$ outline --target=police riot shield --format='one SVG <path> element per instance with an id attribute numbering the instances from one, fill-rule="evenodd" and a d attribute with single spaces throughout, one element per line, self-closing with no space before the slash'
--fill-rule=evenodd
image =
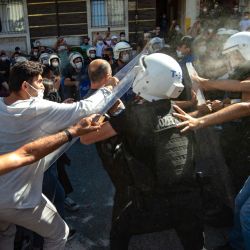
<path id="1" fill-rule="evenodd" d="M 103 114 L 107 112 L 116 102 L 119 98 L 120 98 L 131 88 L 138 71 L 138 66 L 137 66 L 141 57 L 141 56 L 146 55 L 157 52 L 158 51 L 164 47 L 164 43 L 162 39 L 155 37 L 150 40 L 145 47 L 141 53 L 139 54 L 124 67 L 114 76 L 116 77 L 120 80 L 118 85 L 113 89 L 112 94 L 107 97 L 106 100 L 102 100 L 96 108 L 96 111 L 102 109 L 101 114 Z M 95 113 L 97 112 L 92 112 Z"/>
<path id="2" fill-rule="evenodd" d="M 235 194 L 231 180 L 229 169 L 225 161 L 220 144 L 219 136 L 220 134 L 220 130 L 213 127 L 207 128 L 195 131 L 195 136 L 197 144 L 197 153 L 196 158 L 197 172 L 201 173 L 203 177 L 211 182 L 210 188 L 214 189 L 212 192 L 222 201 L 230 207 L 233 208 Z M 187 63 L 186 65 L 192 83 L 192 87 L 195 92 L 197 96 L 198 105 L 206 104 L 206 101 L 202 89 L 198 86 L 196 82 L 192 80 L 192 75 L 198 74 L 191 63 Z"/>
<path id="3" fill-rule="evenodd" d="M 112 93 L 99 103 L 96 107 L 92 112 L 94 114 L 98 113 L 101 114 L 105 114 L 116 102 L 120 98 L 130 89 L 136 76 L 137 71 L 137 67 L 139 60 L 142 55 L 147 55 L 158 51 L 163 48 L 165 44 L 163 40 L 157 37 L 150 40 L 140 54 L 139 54 L 134 58 L 114 76 L 120 80 L 118 85 L 113 89 Z M 57 150 L 46 157 L 46 165 L 47 169 L 50 166 L 65 152 L 77 141 L 77 137 L 69 143 L 61 147 Z"/>

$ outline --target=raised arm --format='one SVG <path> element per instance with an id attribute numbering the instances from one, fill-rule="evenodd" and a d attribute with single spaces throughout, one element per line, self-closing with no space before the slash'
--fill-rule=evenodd
<path id="1" fill-rule="evenodd" d="M 102 124 L 100 130 L 94 131 L 90 133 L 83 135 L 80 138 L 80 140 L 82 144 L 92 144 L 97 142 L 100 141 L 107 139 L 116 135 L 117 134 L 115 130 L 114 130 L 109 122 L 106 122 Z"/>
<path id="2" fill-rule="evenodd" d="M 188 130 L 193 130 L 206 127 L 213 125 L 219 124 L 237 119 L 247 116 L 250 116 L 250 103 L 248 102 L 244 102 L 240 103 L 237 103 L 222 109 L 214 113 L 198 118 L 194 118 L 189 115 L 177 106 L 174 106 L 175 110 L 179 113 L 174 113 L 174 117 L 175 116 L 179 118 L 184 122 L 179 123 L 177 127 L 182 128 L 181 132 L 184 132 Z"/>
<path id="3" fill-rule="evenodd" d="M 250 90 L 250 80 L 238 81 L 240 80 L 211 80 L 199 77 L 200 76 L 192 76 L 192 79 L 198 83 L 203 89 L 209 91 L 214 90 L 218 90 L 236 92 L 249 92 Z"/>
<path id="4" fill-rule="evenodd" d="M 75 137 L 77 137 L 90 132 L 100 129 L 100 126 L 93 121 L 95 115 L 85 118 L 81 119 L 77 124 L 59 133 L 41 138 L 27 144 L 26 144 L 15 151 L 10 153 L 5 154 L 0 156 L 0 175 L 1 175 L 16 169 L 33 163 L 39 160 L 52 152 Z"/>

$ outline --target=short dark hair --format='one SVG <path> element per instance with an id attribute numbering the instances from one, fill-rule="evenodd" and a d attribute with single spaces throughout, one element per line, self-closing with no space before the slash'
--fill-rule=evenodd
<path id="1" fill-rule="evenodd" d="M 124 35 L 125 37 L 125 32 L 121 31 L 123 32 L 120 32 L 120 36 Z"/>
<path id="2" fill-rule="evenodd" d="M 37 62 L 30 61 L 26 61 L 24 62 L 16 63 L 12 68 L 10 72 L 9 83 L 9 88 L 10 92 L 16 92 L 20 90 L 23 82 L 26 81 L 28 82 L 33 80 L 33 78 L 39 76 L 37 75 L 42 75 L 43 71 L 43 67 L 41 63 Z"/>
<path id="3" fill-rule="evenodd" d="M 192 37 L 184 36 L 186 37 L 181 37 L 183 38 L 179 41 L 178 46 L 180 47 L 184 45 L 188 48 L 192 49 L 193 41 L 194 39 Z"/>
<path id="4" fill-rule="evenodd" d="M 103 60 L 103 63 L 101 63 L 93 67 L 91 67 L 91 64 L 88 68 L 88 72 L 89 76 L 91 82 L 100 82 L 109 72 L 110 74 L 110 69 L 111 69 L 110 65 L 107 61 Z"/>

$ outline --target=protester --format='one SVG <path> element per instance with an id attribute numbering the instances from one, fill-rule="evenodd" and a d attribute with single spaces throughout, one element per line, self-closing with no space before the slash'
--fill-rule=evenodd
<path id="1" fill-rule="evenodd" d="M 31 164 L 36 162 L 57 149 L 64 144 L 68 142 L 73 138 L 77 137 L 100 128 L 100 126 L 91 119 L 95 116 L 91 116 L 87 118 L 83 118 L 76 124 L 61 132 L 43 137 L 22 146 L 16 150 L 12 152 L 0 155 L 0 175 L 3 175 L 19 168 L 24 167 Z"/>
<path id="2" fill-rule="evenodd" d="M 54 49 L 56 53 L 57 53 L 60 58 L 61 61 L 60 70 L 63 71 L 65 67 L 66 68 L 69 63 L 69 54 L 68 56 L 69 51 L 69 47 L 66 41 L 63 37 L 59 37 L 55 45 L 54 44 Z M 40 52 L 41 54 L 41 51 Z"/>
<path id="3" fill-rule="evenodd" d="M 244 15 L 242 19 L 239 24 L 239 27 L 240 31 L 247 31 L 250 26 L 249 12 L 244 12 Z"/>
<path id="4" fill-rule="evenodd" d="M 86 36 L 84 37 L 83 38 L 83 42 L 80 46 L 80 47 L 82 51 L 84 60 L 87 59 L 87 50 L 92 46 L 89 44 L 90 38 Z"/>
<path id="5" fill-rule="evenodd" d="M 30 60 L 33 61 L 38 61 L 39 59 L 39 48 L 37 47 L 33 47 L 30 54 Z"/>
<path id="6" fill-rule="evenodd" d="M 15 150 L 22 145 L 34 139 L 64 129 L 73 124 L 83 117 L 99 112 L 97 105 L 101 100 L 105 100 L 106 96 L 110 94 L 111 87 L 101 88 L 91 97 L 86 100 L 70 104 L 63 104 L 42 100 L 44 89 L 42 82 L 42 67 L 39 63 L 26 61 L 28 62 L 18 63 L 12 68 L 9 81 L 10 95 L 4 98 L 0 98 L 0 111 L 2 125 L 0 129 L 0 150 L 1 154 Z M 42 183 L 42 177 L 44 172 L 49 166 L 52 159 L 48 158 L 11 172 L 0 177 L 1 188 L 0 189 L 1 196 L 0 205 L 0 233 L 2 249 L 12 249 L 15 235 L 15 224 L 26 227 L 44 237 L 44 249 L 62 249 L 66 242 L 68 234 L 68 227 L 58 214 L 46 197 L 41 193 Z M 53 216 L 53 223 L 51 223 L 50 217 Z M 18 137 L 16 131 L 19 131 Z"/>
<path id="7" fill-rule="evenodd" d="M 103 51 L 105 46 L 103 37 L 98 33 L 97 34 L 97 35 L 94 41 L 93 40 L 93 44 L 96 48 L 96 58 L 102 58 L 103 54 Z"/>
<path id="8" fill-rule="evenodd" d="M 5 51 L 1 51 L 0 54 L 0 96 L 6 96 L 10 93 L 8 93 L 9 88 L 7 82 L 8 82 L 10 67 L 10 61 L 8 57 L 7 56 Z"/>

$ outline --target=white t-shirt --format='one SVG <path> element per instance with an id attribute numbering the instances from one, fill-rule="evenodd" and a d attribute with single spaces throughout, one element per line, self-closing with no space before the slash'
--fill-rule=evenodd
<path id="1" fill-rule="evenodd" d="M 14 150 L 26 143 L 45 135 L 51 134 L 61 130 L 75 123 L 81 118 L 94 113 L 99 113 L 102 107 L 106 100 L 106 97 L 110 94 L 109 90 L 102 88 L 89 98 L 72 104 L 66 104 L 53 102 L 36 98 L 32 98 L 25 100 L 20 100 L 8 106 L 4 102 L 3 98 L 0 98 L 0 154 L 6 153 Z M 46 157 L 40 160 L 40 161 L 0 176 L 0 208 L 30 208 L 34 207 L 40 202 L 42 190 L 43 174 L 47 167 Z"/>

